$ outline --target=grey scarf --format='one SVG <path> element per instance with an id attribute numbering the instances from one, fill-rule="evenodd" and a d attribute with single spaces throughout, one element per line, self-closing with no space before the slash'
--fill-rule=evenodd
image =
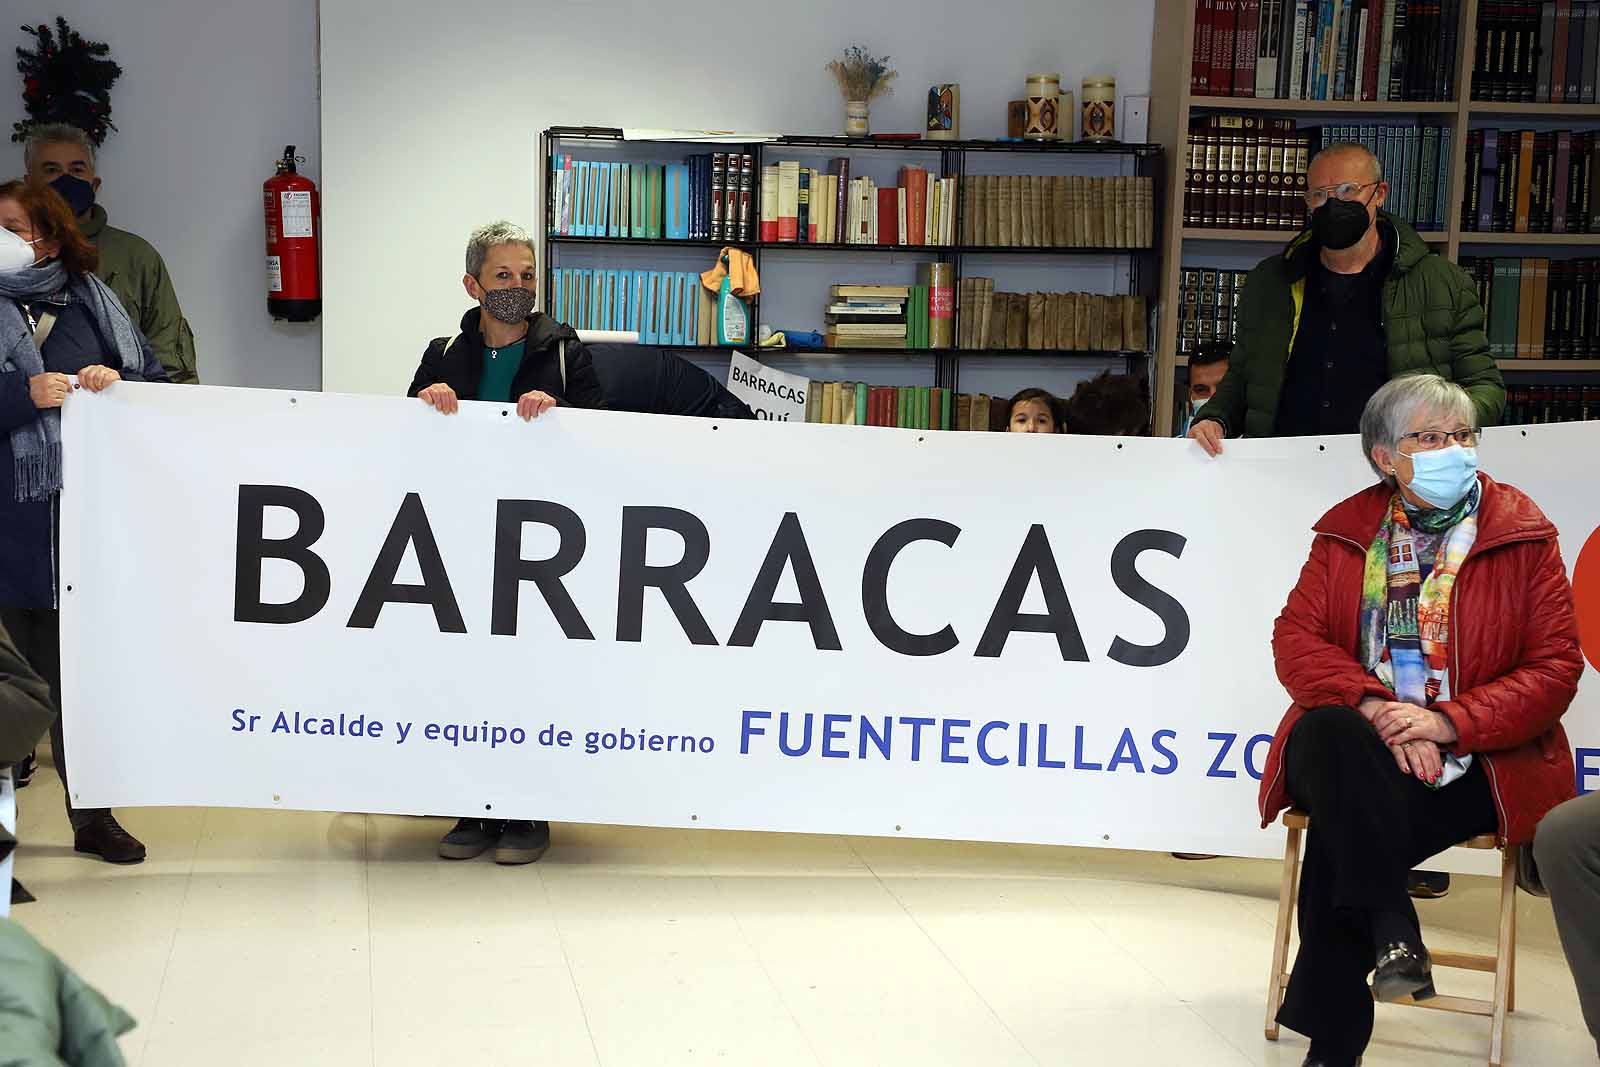
<path id="1" fill-rule="evenodd" d="M 33 340 L 32 331 L 18 301 L 33 301 L 55 296 L 66 289 L 72 298 L 85 301 L 96 322 L 112 338 L 122 365 L 134 377 L 140 376 L 144 356 L 135 327 L 114 294 L 92 272 L 74 280 L 57 260 L 48 264 L 0 274 L 0 371 L 21 372 L 27 379 L 45 372 L 44 360 Z M 62 489 L 60 409 L 44 409 L 36 420 L 14 430 L 8 435 L 13 455 L 16 498 L 20 501 L 47 501 Z"/>

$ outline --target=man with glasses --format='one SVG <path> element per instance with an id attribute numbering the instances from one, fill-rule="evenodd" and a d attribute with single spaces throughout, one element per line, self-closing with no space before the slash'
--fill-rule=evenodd
<path id="1" fill-rule="evenodd" d="M 1241 298 L 1237 344 L 1229 368 L 1212 399 L 1196 412 L 1188 433 L 1211 457 L 1221 454 L 1223 438 L 1356 434 L 1366 402 L 1390 379 L 1412 373 L 1431 373 L 1459 383 L 1470 397 L 1479 427 L 1497 424 L 1505 406 L 1505 386 L 1488 346 L 1475 285 L 1463 270 L 1433 253 L 1408 224 L 1381 210 L 1390 191 L 1377 158 L 1361 144 L 1336 143 L 1322 150 L 1311 162 L 1305 199 L 1311 226 L 1250 273 Z M 1416 871 L 1409 884 L 1413 896 L 1431 898 L 1448 893 L 1449 877 L 1443 872 Z"/>
<path id="2" fill-rule="evenodd" d="M 1389 188 L 1377 159 L 1361 144 L 1338 143 L 1325 148 L 1311 161 L 1305 202 L 1311 214 L 1309 228 L 1251 272 L 1240 300 L 1237 347 L 1214 397 L 1196 412 L 1188 433 L 1210 456 L 1221 454 L 1224 437 L 1265 437 L 1356 433 L 1365 402 L 1389 379 L 1410 373 L 1432 373 L 1459 383 L 1471 397 L 1480 427 L 1497 423 L 1505 405 L 1504 383 L 1489 350 L 1475 285 L 1464 271 L 1430 251 L 1410 225 L 1382 210 Z"/>

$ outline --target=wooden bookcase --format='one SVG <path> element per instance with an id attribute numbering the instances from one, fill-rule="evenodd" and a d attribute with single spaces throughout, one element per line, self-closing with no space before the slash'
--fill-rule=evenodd
<path id="1" fill-rule="evenodd" d="M 832 277 L 832 282 L 876 281 L 875 271 L 889 256 L 899 263 L 935 261 L 953 264 L 957 288 L 962 277 L 986 276 L 995 263 L 1024 264 L 1034 291 L 1061 291 L 1060 266 L 1083 261 L 1112 264 L 1116 295 L 1144 295 L 1150 306 L 1149 351 L 1099 351 L 1019 349 L 762 349 L 748 344 L 737 349 L 774 365 L 830 360 L 831 377 L 850 378 L 853 362 L 863 358 L 894 359 L 921 364 L 928 384 L 959 390 L 963 363 L 993 366 L 1010 358 L 1039 359 L 1064 368 L 1088 368 L 1114 360 L 1128 373 L 1147 374 L 1154 354 L 1162 252 L 1166 246 L 1164 149 L 1160 145 L 1123 143 L 894 140 L 795 135 L 732 145 L 698 141 L 626 141 L 622 129 L 559 125 L 544 131 L 539 141 L 542 164 L 541 261 L 544 294 L 552 291 L 553 271 L 567 265 L 646 269 L 679 249 L 709 250 L 733 244 L 750 252 L 761 274 L 764 292 L 773 288 L 798 261 L 815 261 L 815 271 L 838 273 L 841 258 L 851 262 L 855 277 Z M 1041 246 L 1001 247 L 847 244 L 584 237 L 553 233 L 556 207 L 549 177 L 553 158 L 567 153 L 579 159 L 679 160 L 689 152 L 736 151 L 753 155 L 757 185 L 752 210 L 758 211 L 762 165 L 797 157 L 818 163 L 830 156 L 849 156 L 856 175 L 856 160 L 868 155 L 893 156 L 893 165 L 916 160 L 945 177 L 963 178 L 970 173 L 993 173 L 986 168 L 968 168 L 976 160 L 1003 154 L 1014 167 L 1032 159 L 1049 158 L 1055 168 L 1091 159 L 1098 173 L 1153 178 L 1152 244 L 1145 249 Z M 666 346 L 709 368 L 736 349 L 719 346 Z M 581 249 L 582 263 L 563 263 L 563 252 Z M 958 187 L 957 236 L 961 233 L 963 197 Z M 817 306 L 812 327 L 820 331 L 823 307 Z M 798 328 L 806 323 L 773 322 L 775 328 Z M 762 321 L 760 299 L 753 309 L 753 323 Z M 672 269 L 688 269 L 681 255 Z M 953 326 L 959 338 L 960 307 Z"/>
<path id="2" fill-rule="evenodd" d="M 1438 252 L 1455 262 L 1463 252 L 1511 247 L 1544 257 L 1561 248 L 1577 255 L 1600 255 L 1600 235 L 1524 234 L 1462 231 L 1460 218 L 1468 132 L 1477 123 L 1524 120 L 1533 124 L 1570 122 L 1581 128 L 1600 126 L 1600 104 L 1551 104 L 1470 100 L 1479 0 L 1462 0 L 1453 100 L 1445 102 L 1399 101 L 1367 102 L 1260 99 L 1191 95 L 1190 82 L 1195 26 L 1195 0 L 1157 0 L 1152 66 L 1151 137 L 1176 161 L 1182 161 L 1191 117 L 1212 113 L 1268 113 L 1313 119 L 1346 117 L 1373 121 L 1411 116 L 1453 129 L 1445 231 L 1422 235 Z M 1245 244 L 1254 247 L 1263 259 L 1294 236 L 1293 232 L 1184 228 L 1184 168 L 1175 162 L 1168 175 L 1162 284 L 1153 381 L 1156 433 L 1173 433 L 1178 332 L 1177 306 L 1181 273 L 1186 258 L 1193 262 Z M 1499 360 L 1503 373 L 1520 375 L 1584 374 L 1600 371 L 1600 360 Z"/>

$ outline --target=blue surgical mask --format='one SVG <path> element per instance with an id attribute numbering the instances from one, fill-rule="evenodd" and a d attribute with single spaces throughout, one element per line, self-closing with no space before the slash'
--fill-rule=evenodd
<path id="1" fill-rule="evenodd" d="M 1407 487 L 1416 495 L 1435 508 L 1446 509 L 1453 507 L 1465 497 L 1475 481 L 1478 468 L 1476 449 L 1453 444 L 1445 448 L 1411 454 L 1413 476 Z"/>

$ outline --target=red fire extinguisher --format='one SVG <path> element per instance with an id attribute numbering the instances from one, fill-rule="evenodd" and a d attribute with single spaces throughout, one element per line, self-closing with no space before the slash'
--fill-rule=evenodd
<path id="1" fill-rule="evenodd" d="M 271 317 L 292 322 L 310 322 L 320 314 L 319 253 L 318 225 L 320 206 L 315 184 L 297 173 L 295 146 L 289 145 L 276 165 L 276 174 L 264 183 L 263 192 L 266 229 L 268 289 L 267 304 Z"/>

